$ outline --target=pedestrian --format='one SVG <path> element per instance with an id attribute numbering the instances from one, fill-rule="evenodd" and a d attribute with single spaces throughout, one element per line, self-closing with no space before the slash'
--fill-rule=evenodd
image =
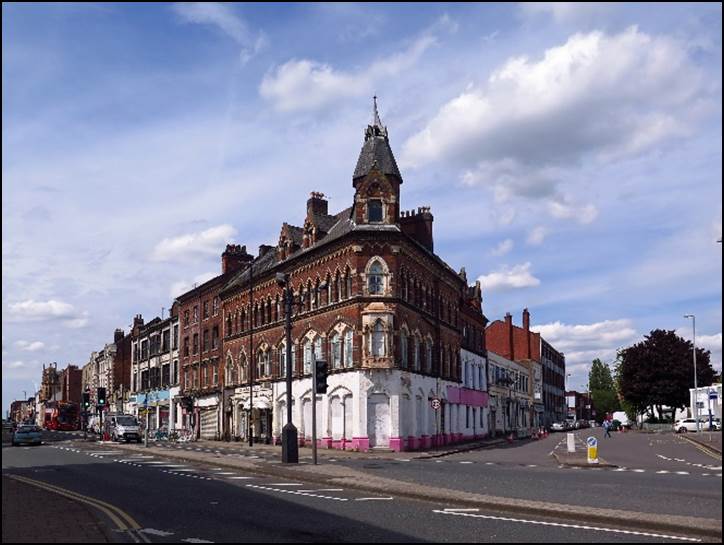
<path id="1" fill-rule="evenodd" d="M 606 419 L 605 421 L 604 419 L 603 425 L 605 432 L 604 438 L 609 437 L 607 438 L 611 438 L 610 429 L 611 425 L 610 421 Z"/>

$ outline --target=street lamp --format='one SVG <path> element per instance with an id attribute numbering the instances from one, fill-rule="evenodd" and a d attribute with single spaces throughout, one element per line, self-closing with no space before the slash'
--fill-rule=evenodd
<path id="1" fill-rule="evenodd" d="M 286 356 L 285 360 L 286 372 L 286 400 L 287 422 L 283 428 L 282 433 L 282 463 L 299 463 L 298 444 L 298 435 L 297 430 L 292 421 L 292 337 L 291 333 L 292 327 L 291 321 L 293 297 L 289 283 L 289 275 L 285 273 L 276 273 L 276 279 L 277 283 L 283 290 L 283 295 L 285 307 L 285 322 Z"/>
<path id="2" fill-rule="evenodd" d="M 700 430 L 699 416 L 698 405 L 698 386 L 697 382 L 696 359 L 696 325 L 695 327 L 696 320 L 695 315 L 691 314 L 687 314 L 683 317 L 692 319 L 693 335 L 693 353 L 694 375 L 694 411 L 696 423 L 696 428 L 698 433 Z"/>

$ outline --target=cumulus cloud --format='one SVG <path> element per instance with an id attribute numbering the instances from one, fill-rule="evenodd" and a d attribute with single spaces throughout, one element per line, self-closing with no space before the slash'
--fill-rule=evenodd
<path id="1" fill-rule="evenodd" d="M 533 287 L 540 285 L 540 280 L 531 274 L 531 262 L 511 267 L 503 266 L 499 270 L 486 275 L 480 276 L 478 279 L 486 291 L 504 291 L 514 289 Z"/>
<path id="2" fill-rule="evenodd" d="M 510 59 L 493 72 L 484 84 L 470 86 L 442 105 L 429 121 L 403 144 L 400 163 L 402 168 L 418 168 L 434 162 L 445 162 L 461 168 L 462 182 L 467 185 L 484 185 L 493 189 L 497 201 L 502 202 L 514 196 L 547 201 L 552 215 L 589 222 L 596 217 L 594 205 L 566 203 L 558 188 L 564 182 L 576 178 L 571 174 L 586 160 L 609 162 L 618 158 L 637 156 L 677 137 L 688 135 L 704 116 L 708 108 L 718 108 L 712 94 L 716 85 L 710 85 L 689 55 L 686 45 L 667 36 L 651 36 L 633 26 L 616 35 L 598 31 L 573 35 L 564 44 L 548 49 L 540 58 L 516 57 Z"/>
<path id="3" fill-rule="evenodd" d="M 541 226 L 535 226 L 529 233 L 526 242 L 528 245 L 535 246 L 541 245 L 544 241 L 548 233 L 548 231 L 545 227 Z"/>
<path id="4" fill-rule="evenodd" d="M 376 83 L 386 78 L 396 77 L 403 71 L 414 65 L 424 52 L 436 42 L 436 38 L 429 33 L 417 39 L 407 50 L 373 62 L 368 66 L 355 71 L 348 71 L 337 69 L 328 64 L 308 59 L 292 59 L 266 73 L 259 87 L 259 93 L 279 111 L 285 112 L 315 110 L 345 98 L 367 96 L 372 95 Z"/>
<path id="5" fill-rule="evenodd" d="M 182 261 L 221 255 L 225 243 L 232 242 L 237 231 L 232 225 L 222 224 L 197 233 L 192 233 L 170 238 L 165 238 L 156 245 L 152 252 L 151 257 L 154 261 L 164 262 L 169 261 Z"/>
<path id="6" fill-rule="evenodd" d="M 514 243 L 512 239 L 507 239 L 500 242 L 490 253 L 494 256 L 501 256 L 506 254 L 510 252 L 514 247 Z"/>
<path id="7" fill-rule="evenodd" d="M 250 30 L 246 22 L 234 12 L 230 5 L 212 2 L 195 2 L 193 3 L 178 3 L 173 6 L 174 12 L 185 22 L 210 25 L 217 28 L 241 46 L 240 59 L 242 63 L 246 63 L 260 51 L 268 45 L 268 40 L 262 31 L 256 33 Z"/>
<path id="8" fill-rule="evenodd" d="M 26 366 L 25 362 L 18 360 L 15 361 L 6 363 L 3 360 L 3 366 L 9 369 L 18 369 L 22 368 Z"/>
<path id="9" fill-rule="evenodd" d="M 697 346 L 711 352 L 711 362 L 713 367 L 721 372 L 722 366 L 722 333 L 719 333 L 711 335 L 697 335 L 696 342 Z M 676 331 L 678 335 L 686 339 L 691 340 L 692 336 L 692 332 L 690 328 L 681 328 Z"/>
<path id="10" fill-rule="evenodd" d="M 86 311 L 80 312 L 75 309 L 73 305 L 58 300 L 38 301 L 29 298 L 29 300 L 8 304 L 10 320 L 21 322 L 53 320 L 60 320 L 63 325 L 70 328 L 78 328 L 85 327 L 88 323 L 90 314 Z"/>
<path id="11" fill-rule="evenodd" d="M 629 319 L 618 319 L 586 324 L 567 324 L 557 321 L 552 323 L 535 326 L 531 329 L 540 333 L 544 339 L 550 343 L 558 350 L 565 353 L 567 367 L 576 365 L 583 366 L 590 363 L 594 358 L 599 358 L 608 363 L 614 360 L 618 349 L 629 345 L 638 340 L 640 336 Z"/>
<path id="12" fill-rule="evenodd" d="M 197 286 L 202 284 L 218 275 L 216 272 L 207 272 L 196 276 L 192 281 L 182 280 L 172 283 L 169 293 L 170 297 L 173 299 L 183 294 Z"/>
<path id="13" fill-rule="evenodd" d="M 19 340 L 15 342 L 15 346 L 19 349 L 23 351 L 33 352 L 36 351 L 41 350 L 45 347 L 44 343 L 40 341 L 36 341 L 32 342 L 23 340 Z"/>
<path id="14" fill-rule="evenodd" d="M 574 219 L 582 224 L 588 224 L 593 222 L 598 215 L 598 210 L 593 204 L 578 206 L 565 201 L 553 200 L 548 203 L 548 210 L 553 217 L 560 219 Z"/>

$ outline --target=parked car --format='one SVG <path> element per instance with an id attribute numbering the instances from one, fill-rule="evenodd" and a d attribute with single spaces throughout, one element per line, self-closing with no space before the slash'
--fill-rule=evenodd
<path id="1" fill-rule="evenodd" d="M 567 427 L 567 426 L 566 422 L 555 422 L 551 424 L 551 431 L 566 431 Z"/>
<path id="2" fill-rule="evenodd" d="M 674 425 L 674 431 L 680 433 L 693 432 L 697 432 L 697 422 L 695 418 L 687 418 L 676 421 Z M 708 421 L 704 421 L 701 419 L 699 419 L 699 429 L 704 430 L 708 428 Z"/>
<path id="3" fill-rule="evenodd" d="M 122 414 L 110 414 L 107 416 L 109 432 L 113 441 L 124 441 L 128 442 L 132 441 L 141 442 L 141 432 L 139 423 L 135 416 Z"/>
<path id="4" fill-rule="evenodd" d="M 582 429 L 590 427 L 588 421 L 584 420 L 577 420 L 575 424 L 577 430 L 578 429 Z"/>
<path id="5" fill-rule="evenodd" d="M 42 429 L 36 425 L 21 425 L 14 431 L 12 439 L 12 445 L 15 446 L 22 444 L 31 444 L 38 445 L 42 444 Z"/>

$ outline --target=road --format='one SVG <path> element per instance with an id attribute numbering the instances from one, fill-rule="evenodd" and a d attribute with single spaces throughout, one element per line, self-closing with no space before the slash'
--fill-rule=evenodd
<path id="1" fill-rule="evenodd" d="M 639 533 L 622 533 L 594 524 L 584 526 L 585 521 L 553 521 L 540 518 L 519 517 L 481 510 L 460 510 L 461 506 L 406 499 L 340 488 L 326 489 L 301 482 L 282 482 L 275 478 L 243 473 L 207 464 L 178 462 L 158 455 L 129 454 L 106 444 L 101 445 L 55 434 L 55 440 L 38 447 L 3 447 L 3 475 L 19 475 L 106 502 L 124 512 L 137 522 L 143 539 L 152 542 L 449 542 L 618 542 L 670 541 L 660 535 L 648 537 Z M 490 479 L 503 477 L 498 486 L 526 481 L 531 491 L 539 488 L 533 479 L 537 468 L 496 466 L 486 471 L 485 463 L 461 464 L 465 460 L 449 459 L 444 462 L 424 461 L 424 472 L 434 479 L 449 475 L 444 485 L 449 486 L 451 477 L 462 486 L 463 480 L 456 475 L 471 476 L 471 465 Z M 388 462 L 396 475 L 415 471 L 412 462 Z M 600 475 L 582 470 L 581 474 L 595 481 Z M 711 479 L 719 488 L 719 501 L 721 506 L 721 481 Z M 467 455 L 496 456 L 487 451 Z M 116 532 L 119 542 L 128 539 Z"/>

